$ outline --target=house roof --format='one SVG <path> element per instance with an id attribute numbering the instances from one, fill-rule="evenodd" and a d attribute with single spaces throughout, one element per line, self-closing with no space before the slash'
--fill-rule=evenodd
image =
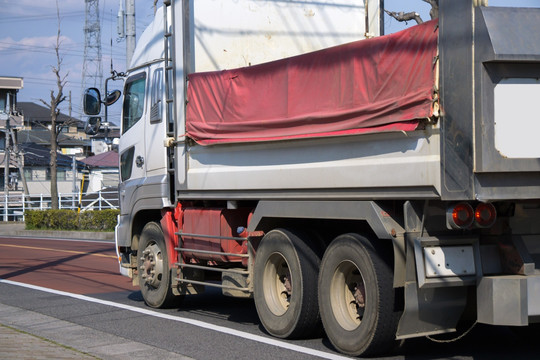
<path id="1" fill-rule="evenodd" d="M 19 146 L 23 152 L 24 158 L 24 166 L 35 167 L 48 167 L 50 160 L 50 150 L 43 146 L 33 143 L 22 143 L 24 144 L 19 144 Z M 71 168 L 73 161 L 71 157 L 58 153 L 57 156 L 57 163 L 58 167 L 67 168 Z M 77 168 L 84 168 L 84 164 L 77 160 Z"/>
<path id="2" fill-rule="evenodd" d="M 32 122 L 49 123 L 51 120 L 50 109 L 44 106 L 31 102 L 17 102 L 17 109 L 23 114 L 25 118 L 25 122 Z M 70 120 L 70 116 L 60 113 L 57 118 L 57 123 L 62 123 Z M 71 119 L 77 121 L 77 128 L 84 128 L 85 123 L 79 119 L 72 116 Z"/>
<path id="3" fill-rule="evenodd" d="M 82 160 L 81 161 L 85 164 L 90 167 L 106 167 L 117 168 L 119 163 L 119 156 L 117 152 L 113 151 L 109 151 L 98 155 L 88 157 Z"/>
<path id="4" fill-rule="evenodd" d="M 45 129 L 35 129 L 31 130 L 19 130 L 17 140 L 21 143 L 34 143 L 45 146 L 50 146 L 50 134 L 49 130 Z M 80 139 L 74 138 L 62 133 L 60 133 L 58 137 L 58 142 L 59 146 L 63 147 L 70 146 L 90 146 L 90 140 Z"/>
<path id="5" fill-rule="evenodd" d="M 94 139 L 101 138 L 119 138 L 120 136 L 120 128 L 115 126 L 111 126 L 107 128 L 102 127 L 98 130 L 100 131 L 95 135 L 91 137 Z"/>

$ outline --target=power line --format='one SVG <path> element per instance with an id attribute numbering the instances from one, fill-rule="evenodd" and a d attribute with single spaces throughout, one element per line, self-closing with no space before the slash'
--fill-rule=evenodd
<path id="1" fill-rule="evenodd" d="M 50 13 L 52 14 L 29 15 L 12 16 L 6 17 L 0 17 L 0 23 L 16 22 L 31 21 L 37 21 L 46 20 L 57 19 L 57 13 Z M 84 12 L 80 11 L 75 11 L 73 12 L 63 13 L 60 18 L 67 18 L 80 17 L 84 15 Z"/>
<path id="2" fill-rule="evenodd" d="M 38 52 L 55 54 L 55 50 L 53 46 L 46 46 L 32 45 L 22 44 L 14 42 L 10 42 L 0 41 L 0 50 L 21 51 Z M 71 55 L 79 54 L 83 55 L 85 51 L 74 48 L 81 45 L 79 44 L 71 44 L 63 47 L 64 50 L 61 49 L 60 52 Z M 121 51 L 113 52 L 113 55 L 125 58 L 125 54 Z M 108 44 L 102 43 L 102 46 L 106 46 Z M 0 55 L 10 55 L 5 53 Z"/>

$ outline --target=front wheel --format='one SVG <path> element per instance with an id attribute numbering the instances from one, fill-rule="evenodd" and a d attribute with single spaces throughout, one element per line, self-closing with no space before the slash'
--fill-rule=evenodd
<path id="1" fill-rule="evenodd" d="M 138 258 L 138 275 L 141 292 L 145 302 L 149 306 L 155 308 L 163 308 L 172 306 L 178 298 L 172 293 L 171 282 L 171 275 L 168 258 L 166 245 L 163 232 L 160 226 L 154 222 L 149 222 L 144 228 L 141 234 L 139 245 Z"/>
<path id="2" fill-rule="evenodd" d="M 332 343 L 339 351 L 353 356 L 364 355 L 371 355 L 391 349 L 394 344 L 399 314 L 395 307 L 395 293 L 393 287 L 393 280 L 390 253 L 379 244 L 375 244 L 357 234 L 345 234 L 336 238 L 330 245 L 326 251 L 322 261 L 319 279 L 319 301 L 322 322 L 328 337 Z"/>

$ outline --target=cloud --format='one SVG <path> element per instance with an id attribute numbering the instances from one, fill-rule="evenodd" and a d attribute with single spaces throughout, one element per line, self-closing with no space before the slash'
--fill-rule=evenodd
<path id="1" fill-rule="evenodd" d="M 56 46 L 57 36 L 49 36 L 45 37 L 34 37 L 24 38 L 19 41 L 20 44 L 27 46 L 51 47 L 53 48 Z M 66 36 L 60 35 L 59 44 L 60 42 L 60 51 L 62 48 L 62 46 L 73 44 L 73 42 L 70 38 Z"/>
<path id="2" fill-rule="evenodd" d="M 26 50 L 30 51 L 44 48 L 53 50 L 56 46 L 57 36 L 56 35 L 52 36 L 48 36 L 26 37 L 19 40 L 15 40 L 11 37 L 0 38 L 0 44 L 3 51 L 8 50 L 15 50 L 19 51 Z M 69 37 L 60 34 L 60 52 L 64 46 L 68 46 L 74 44 L 74 41 Z"/>

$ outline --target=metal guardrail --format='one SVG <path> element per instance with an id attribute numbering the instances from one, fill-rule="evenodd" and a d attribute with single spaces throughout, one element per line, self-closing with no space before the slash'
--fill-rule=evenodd
<path id="1" fill-rule="evenodd" d="M 21 193 L 13 193 L 9 194 L 0 194 L 0 221 L 25 221 L 25 211 L 30 209 L 37 210 L 44 210 L 51 209 L 51 197 L 47 194 L 35 194 L 25 195 Z M 60 193 L 58 197 L 59 203 L 59 209 L 67 209 L 84 211 L 91 210 L 118 209 L 119 200 L 117 191 L 99 191 L 94 193 L 87 193 L 83 195 L 79 202 L 80 193 Z"/>

